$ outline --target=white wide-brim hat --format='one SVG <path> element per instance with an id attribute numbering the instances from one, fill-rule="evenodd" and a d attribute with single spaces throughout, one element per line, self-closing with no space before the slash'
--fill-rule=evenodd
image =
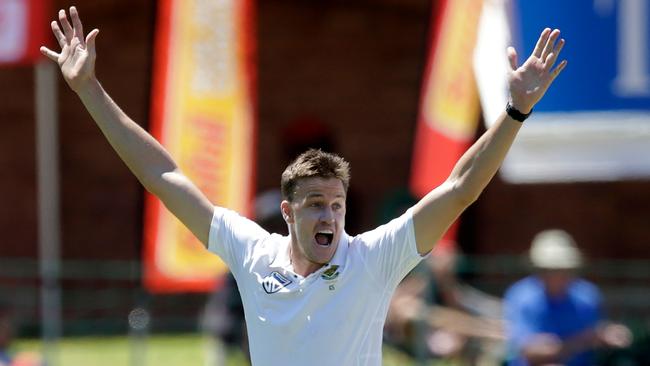
<path id="1" fill-rule="evenodd" d="M 572 269 L 579 268 L 582 264 L 582 256 L 573 239 L 567 232 L 557 229 L 551 229 L 538 233 L 533 240 L 529 255 L 532 265 L 541 269 Z"/>

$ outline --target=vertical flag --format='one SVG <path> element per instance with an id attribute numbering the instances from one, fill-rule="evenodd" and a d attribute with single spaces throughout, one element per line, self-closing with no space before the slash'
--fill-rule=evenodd
<path id="1" fill-rule="evenodd" d="M 444 0 L 439 2 L 438 16 L 432 15 L 435 21 L 430 38 L 428 61 L 423 80 L 419 117 L 417 124 L 410 185 L 412 192 L 420 198 L 445 181 L 457 161 L 473 140 L 479 116 L 479 101 L 472 68 L 472 58 L 483 1 L 477 0 Z M 455 224 L 445 235 L 443 242 L 451 243 L 455 240 Z"/>
<path id="2" fill-rule="evenodd" d="M 46 0 L 2 0 L 0 3 L 0 64 L 31 64 L 36 62 L 41 56 L 39 49 L 40 46 L 50 44 L 51 38 L 48 34 L 49 30 L 47 18 L 47 14 L 50 8 L 50 2 Z"/>
<path id="3" fill-rule="evenodd" d="M 249 213 L 253 189 L 254 139 L 254 73 L 252 65 L 253 49 L 253 0 L 160 0 L 155 49 L 151 132 L 172 154 L 182 170 L 214 204 L 235 210 L 245 215 Z M 213 289 L 218 279 L 228 269 L 219 258 L 206 252 L 200 242 L 152 195 L 146 197 L 144 251 L 144 281 L 147 289 L 156 292 L 191 291 L 208 291 Z"/>

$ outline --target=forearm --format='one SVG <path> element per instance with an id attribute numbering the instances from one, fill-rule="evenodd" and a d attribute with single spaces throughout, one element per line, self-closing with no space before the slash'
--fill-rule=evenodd
<path id="1" fill-rule="evenodd" d="M 460 201 L 464 202 L 468 205 L 475 201 L 500 167 L 520 128 L 522 123 L 514 120 L 504 112 L 490 129 L 489 129 L 472 145 L 458 161 L 447 180 L 453 185 L 453 190 L 458 196 Z"/>
<path id="2" fill-rule="evenodd" d="M 465 208 L 475 201 L 500 167 L 521 126 L 521 122 L 512 119 L 504 111 L 492 127 L 474 144 L 468 150 L 458 161 L 447 180 L 420 200 L 414 207 L 413 218 L 417 247 L 420 255 L 428 252 Z M 566 61 L 562 61 L 557 67 L 552 68 L 564 43 L 563 39 L 558 41 L 560 31 L 547 29 L 542 32 L 533 52 L 523 64 L 519 67 L 516 52 L 511 46 L 508 50 L 510 69 L 507 75 L 511 106 L 526 116 L 542 97 L 552 82 L 566 65 Z"/>
<path id="3" fill-rule="evenodd" d="M 100 129 L 116 152 L 147 190 L 155 193 L 156 189 L 160 185 L 163 174 L 174 171 L 178 168 L 169 154 L 159 142 L 131 119 L 116 105 L 97 80 L 93 79 L 88 85 L 77 90 L 77 94 Z"/>
<path id="4" fill-rule="evenodd" d="M 531 365 L 540 365 L 557 364 L 565 362 L 578 354 L 592 349 L 596 347 L 597 341 L 596 332 L 592 329 L 588 329 L 565 340 L 561 340 L 554 335 L 550 334 L 543 334 L 525 346 L 522 353 Z"/>

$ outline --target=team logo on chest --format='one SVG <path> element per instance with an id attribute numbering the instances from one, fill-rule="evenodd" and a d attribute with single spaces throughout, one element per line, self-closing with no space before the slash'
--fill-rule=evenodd
<path id="1" fill-rule="evenodd" d="M 334 291 L 336 290 L 335 286 L 336 278 L 338 278 L 339 274 L 339 265 L 332 265 L 331 267 L 326 270 L 321 274 L 321 278 L 324 279 L 327 284 L 330 291 Z"/>
<path id="2" fill-rule="evenodd" d="M 321 278 L 325 280 L 330 281 L 336 279 L 339 275 L 339 265 L 332 265 L 331 267 L 326 270 L 321 274 Z"/>
<path id="3" fill-rule="evenodd" d="M 274 271 L 263 279 L 262 284 L 263 288 L 267 294 L 272 294 L 277 292 L 291 283 L 292 281 L 288 279 L 278 272 Z"/>

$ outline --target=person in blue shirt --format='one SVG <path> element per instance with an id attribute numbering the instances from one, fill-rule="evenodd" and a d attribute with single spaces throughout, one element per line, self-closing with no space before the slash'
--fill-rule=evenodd
<path id="1" fill-rule="evenodd" d="M 536 269 L 536 273 L 517 282 L 507 290 L 504 301 L 504 317 L 506 321 L 509 365 L 563 364 L 568 366 L 591 365 L 595 364 L 594 351 L 596 347 L 625 347 L 631 343 L 630 331 L 623 325 L 604 322 L 601 307 L 601 294 L 595 285 L 576 276 L 576 270 L 582 265 L 582 256 L 570 235 L 560 229 L 542 231 L 534 238 L 530 251 L 530 261 Z"/>

